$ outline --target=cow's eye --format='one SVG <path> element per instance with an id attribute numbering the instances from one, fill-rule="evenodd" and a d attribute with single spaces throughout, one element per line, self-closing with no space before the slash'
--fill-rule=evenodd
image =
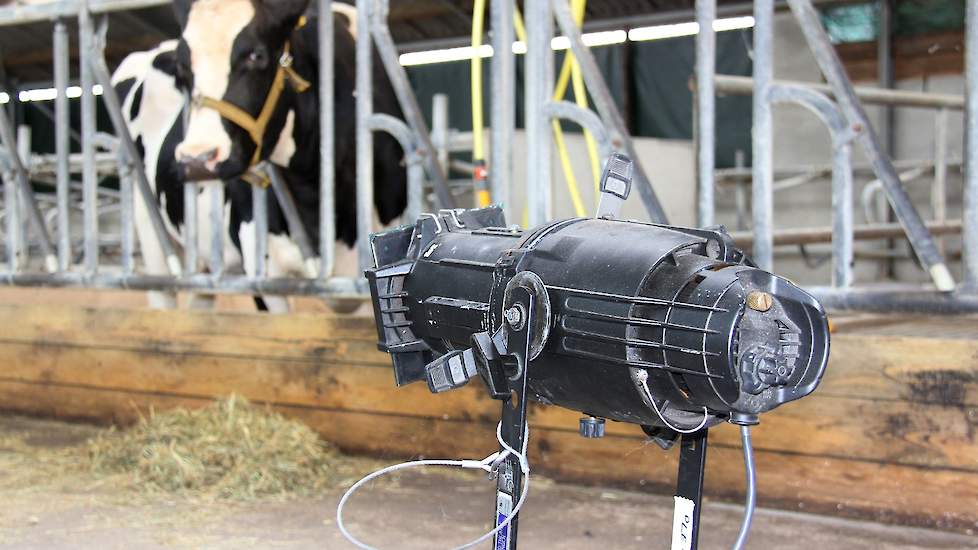
<path id="1" fill-rule="evenodd" d="M 249 68 L 254 69 L 260 69 L 267 66 L 267 56 L 265 51 L 261 48 L 250 51 L 246 59 L 246 63 Z"/>

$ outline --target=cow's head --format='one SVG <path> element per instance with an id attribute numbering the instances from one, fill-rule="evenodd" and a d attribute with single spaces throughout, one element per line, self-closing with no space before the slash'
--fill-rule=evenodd
<path id="1" fill-rule="evenodd" d="M 214 105 L 220 103 L 256 120 L 266 103 L 280 64 L 284 47 L 306 8 L 309 0 L 175 0 L 177 16 L 183 30 L 177 50 L 177 80 L 179 85 L 189 92 L 191 99 L 183 141 L 176 148 L 176 158 L 191 176 L 229 179 L 241 174 L 249 168 L 259 147 L 245 126 Z M 282 125 L 270 124 L 258 141 L 273 144 Z M 285 106 L 277 106 L 275 118 L 284 121 Z M 270 152 L 271 146 L 261 149 L 263 157 Z"/>

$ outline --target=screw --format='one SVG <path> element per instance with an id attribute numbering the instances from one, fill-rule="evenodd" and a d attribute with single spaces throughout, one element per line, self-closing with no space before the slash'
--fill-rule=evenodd
<path id="1" fill-rule="evenodd" d="M 751 291 L 747 297 L 747 306 L 752 309 L 757 311 L 764 312 L 768 311 L 773 305 L 774 299 L 769 293 L 758 291 Z"/>
<path id="2" fill-rule="evenodd" d="M 507 322 L 513 329 L 519 330 L 522 326 L 522 312 L 519 307 L 515 305 L 505 310 L 504 315 Z"/>

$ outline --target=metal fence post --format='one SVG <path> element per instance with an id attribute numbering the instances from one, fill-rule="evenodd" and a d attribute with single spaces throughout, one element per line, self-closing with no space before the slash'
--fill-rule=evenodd
<path id="1" fill-rule="evenodd" d="M 754 5 L 755 26 L 753 33 L 753 109 L 752 138 L 752 216 L 754 237 L 752 255 L 758 267 L 767 270 L 773 270 L 773 171 L 772 116 L 770 100 L 770 89 L 773 77 L 773 0 L 755 0 Z"/>
<path id="2" fill-rule="evenodd" d="M 96 106 L 93 88 L 95 81 L 92 64 L 94 41 L 94 30 L 87 0 L 82 0 L 79 4 L 78 24 L 79 28 L 79 68 L 81 89 L 80 110 L 82 142 L 81 149 L 83 164 L 82 169 L 83 201 L 83 232 L 84 268 L 87 273 L 94 274 L 98 269 L 99 258 L 97 197 L 98 191 L 98 176 L 95 161 L 95 135 L 97 131 Z"/>
<path id="3" fill-rule="evenodd" d="M 714 76 L 716 64 L 716 40 L 713 24 L 716 14 L 716 0 L 696 0 L 696 18 L 699 25 L 699 31 L 696 36 L 695 87 L 696 99 L 696 145 L 698 192 L 698 223 L 700 227 L 715 225 L 714 180 L 715 158 L 715 103 Z"/>
<path id="4" fill-rule="evenodd" d="M 490 160 L 489 172 L 490 190 L 493 202 L 502 205 L 507 219 L 512 221 L 515 213 L 510 202 L 510 188 L 513 176 L 512 139 L 515 129 L 515 96 L 516 88 L 515 57 L 512 47 L 514 40 L 514 0 L 491 0 L 490 13 L 491 22 L 493 55 L 491 62 L 491 74 L 492 78 Z"/>
<path id="5" fill-rule="evenodd" d="M 965 51 L 966 73 L 966 106 L 965 153 L 965 183 L 963 205 L 963 256 L 965 272 L 965 285 L 970 291 L 978 290 L 978 4 L 970 0 L 966 5 L 966 42 Z"/>
<path id="6" fill-rule="evenodd" d="M 59 269 L 63 271 L 68 269 L 71 263 L 71 242 L 69 201 L 70 187 L 70 171 L 69 167 L 70 139 L 69 104 L 66 92 L 69 79 L 69 38 L 65 22 L 59 19 L 55 24 L 53 34 L 53 62 L 54 82 L 57 93 L 55 100 L 55 147 L 57 160 L 56 179 L 58 241 L 58 255 Z"/>
<path id="7" fill-rule="evenodd" d="M 334 113 L 335 109 L 334 94 L 334 19 L 332 11 L 332 0 L 318 0 L 318 18 L 319 85 L 320 131 L 320 187 L 319 234 L 320 278 L 325 279 L 331 276 L 334 268 L 335 214 L 335 134 Z M 354 26 L 358 22 L 350 21 Z"/>
<path id="8" fill-rule="evenodd" d="M 552 147 L 551 126 L 543 111 L 544 106 L 550 97 L 554 79 L 554 59 L 551 43 L 553 32 L 552 0 L 534 0 L 526 4 L 527 53 L 525 57 L 525 114 L 527 178 L 527 194 L 528 226 L 533 227 L 552 218 L 552 172 L 551 159 Z"/>
<path id="9" fill-rule="evenodd" d="M 449 171 L 449 164 L 448 135 L 449 129 L 448 114 L 449 108 L 447 95 L 442 93 L 435 93 L 432 99 L 432 142 L 435 149 L 437 160 L 447 175 Z"/>
<path id="10" fill-rule="evenodd" d="M 2 176 L 4 187 L 4 198 L 6 229 L 6 242 L 7 268 L 9 273 L 16 273 L 20 266 L 20 237 L 21 225 L 19 217 L 20 208 L 18 202 L 18 194 L 16 188 L 16 175 L 12 167 L 12 161 L 6 159 L 10 154 L 2 156 L 0 160 L 4 160 Z"/>
<path id="11" fill-rule="evenodd" d="M 373 182 L 374 178 L 373 161 L 373 137 L 367 122 L 373 111 L 372 64 L 372 50 L 371 29 L 374 0 L 356 0 L 357 16 L 356 69 L 356 121 L 357 183 L 356 188 L 357 210 L 357 248 L 360 271 L 372 266 L 372 257 L 369 244 L 369 237 L 373 215 Z"/>
<path id="12" fill-rule="evenodd" d="M 947 218 L 947 165 L 948 143 L 947 137 L 948 121 L 948 111 L 945 107 L 935 112 L 934 141 L 934 178 L 931 193 L 931 205 L 933 220 L 937 222 L 944 222 Z M 938 238 L 937 242 L 942 253 L 944 253 L 944 238 Z"/>

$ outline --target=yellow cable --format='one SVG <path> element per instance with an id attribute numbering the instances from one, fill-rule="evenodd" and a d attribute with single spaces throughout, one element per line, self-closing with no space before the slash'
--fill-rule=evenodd
<path id="1" fill-rule="evenodd" d="M 514 9 L 514 27 L 516 36 L 518 40 L 526 44 L 527 40 L 526 32 L 524 22 L 518 7 L 517 5 Z"/>
<path id="2" fill-rule="evenodd" d="M 577 216 L 584 218 L 587 214 L 580 196 L 579 186 L 570 161 L 570 156 L 567 150 L 561 126 L 558 120 L 552 121 L 555 144 L 568 189 L 569 194 Z M 554 100 L 562 100 L 566 94 L 569 82 L 577 68 L 578 78 L 574 81 L 575 98 L 578 105 L 586 107 L 587 103 L 583 80 L 580 76 L 575 57 L 571 51 L 567 50 L 561 70 L 554 91 Z M 585 129 L 584 133 L 592 166 L 592 170 L 595 186 L 598 186 L 599 170 L 599 162 L 596 146 L 590 133 Z M 570 0 L 575 22 L 578 26 L 582 25 L 585 12 L 586 0 Z"/>
<path id="3" fill-rule="evenodd" d="M 586 91 L 580 69 L 572 52 L 567 50 L 556 84 L 553 96 L 555 100 L 563 99 L 572 80 L 576 104 L 588 108 Z M 570 196 L 576 215 L 582 217 L 587 215 L 579 190 L 578 184 L 572 168 L 570 157 L 559 121 L 552 120 L 555 144 Z M 595 189 L 597 189 L 600 177 L 601 163 L 596 143 L 590 132 L 585 129 L 584 131 Z M 582 25 L 585 13 L 586 0 L 570 0 L 573 14 L 577 25 Z M 527 39 L 524 23 L 518 8 L 514 12 L 514 27 L 518 39 L 525 44 Z M 524 218 L 528 215 L 524 209 Z"/>
<path id="4" fill-rule="evenodd" d="M 473 20 L 471 36 L 473 56 L 470 65 L 472 104 L 473 148 L 473 159 L 478 160 L 485 160 L 482 135 L 483 123 L 482 94 L 482 60 L 478 51 L 482 43 L 482 37 L 484 30 L 484 24 L 485 0 L 475 0 L 473 8 Z"/>
<path id="5" fill-rule="evenodd" d="M 553 118 L 552 124 L 554 135 L 554 139 L 557 150 L 560 163 L 565 176 L 570 197 L 577 217 L 586 217 L 587 213 L 579 192 L 578 186 L 569 155 L 564 139 L 559 120 Z"/>
<path id="6" fill-rule="evenodd" d="M 597 197 L 599 192 L 599 184 L 601 173 L 601 162 L 596 142 L 591 132 L 585 129 L 584 136 L 590 161 L 591 172 L 595 191 L 595 197 Z M 589 108 L 587 96 L 587 92 L 579 65 L 575 59 L 572 63 L 572 80 L 575 99 L 577 105 L 583 108 Z"/>

